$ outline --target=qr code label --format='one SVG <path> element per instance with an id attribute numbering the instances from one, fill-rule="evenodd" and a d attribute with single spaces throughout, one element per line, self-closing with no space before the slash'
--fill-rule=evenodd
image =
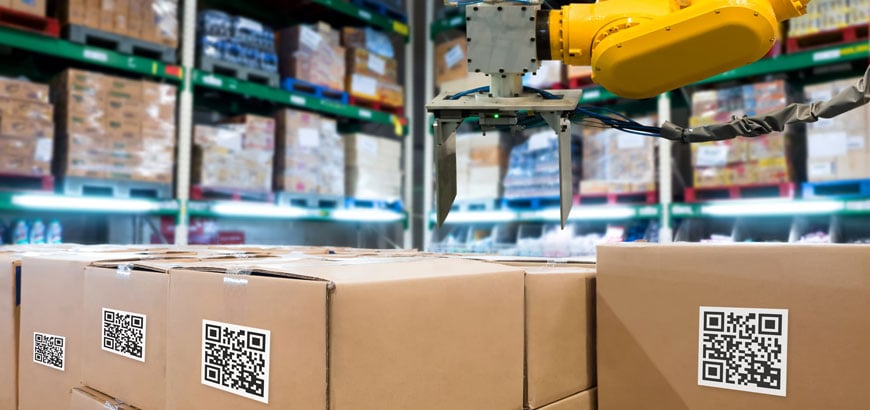
<path id="1" fill-rule="evenodd" d="M 267 404 L 269 399 L 270 349 L 270 331 L 207 320 L 203 320 L 202 353 L 202 384 Z"/>
<path id="2" fill-rule="evenodd" d="M 698 385 L 786 397 L 788 329 L 788 310 L 780 309 L 758 309 L 715 307 L 700 307 L 699 320 Z"/>
<path id="3" fill-rule="evenodd" d="M 65 371 L 65 357 L 66 337 L 34 332 L 34 341 L 33 360 L 35 363 L 50 367 L 61 371 Z"/>
<path id="4" fill-rule="evenodd" d="M 111 309 L 102 308 L 102 336 L 101 341 L 103 350 L 142 362 L 145 361 L 147 326 L 147 315 Z"/>

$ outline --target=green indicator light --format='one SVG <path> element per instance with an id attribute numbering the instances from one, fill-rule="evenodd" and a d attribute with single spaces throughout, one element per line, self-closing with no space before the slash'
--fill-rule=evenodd
<path id="1" fill-rule="evenodd" d="M 495 119 L 497 119 L 501 116 L 498 114 L 494 114 L 493 117 Z"/>

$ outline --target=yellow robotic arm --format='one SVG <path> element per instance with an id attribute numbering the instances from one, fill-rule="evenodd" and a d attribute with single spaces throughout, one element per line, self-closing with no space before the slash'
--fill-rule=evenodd
<path id="1" fill-rule="evenodd" d="M 600 0 L 593 4 L 569 4 L 558 10 L 539 10 L 537 20 L 537 51 L 541 60 L 560 60 L 569 65 L 592 66 L 592 80 L 617 95 L 629 98 L 648 98 L 758 60 L 768 52 L 776 40 L 779 22 L 805 14 L 808 0 Z"/>

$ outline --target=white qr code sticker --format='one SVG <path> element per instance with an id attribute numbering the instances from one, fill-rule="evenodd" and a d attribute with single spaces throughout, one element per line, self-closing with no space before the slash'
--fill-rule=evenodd
<path id="1" fill-rule="evenodd" d="M 214 321 L 203 320 L 201 382 L 205 385 L 260 402 L 268 404 L 269 400 L 270 350 L 270 331 Z"/>
<path id="2" fill-rule="evenodd" d="M 65 370 L 66 337 L 49 334 L 34 332 L 33 362 L 39 364 L 62 371 Z"/>
<path id="3" fill-rule="evenodd" d="M 726 307 L 700 307 L 699 324 L 698 385 L 704 386 L 786 397 L 788 327 L 788 310 L 779 309 L 730 308 Z"/>
<path id="4" fill-rule="evenodd" d="M 128 358 L 143 362 L 145 361 L 147 318 L 145 314 L 134 313 L 104 308 L 102 310 L 102 333 L 101 342 L 103 350 Z"/>

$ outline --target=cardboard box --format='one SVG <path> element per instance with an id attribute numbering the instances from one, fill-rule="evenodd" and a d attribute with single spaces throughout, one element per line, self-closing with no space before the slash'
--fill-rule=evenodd
<path id="1" fill-rule="evenodd" d="M 540 410 L 597 410 L 596 389 L 594 388 L 589 390 L 582 392 L 541 408 Z"/>
<path id="2" fill-rule="evenodd" d="M 137 102 L 140 102 L 142 98 L 142 81 L 131 80 L 123 78 L 110 76 L 106 76 L 107 94 L 108 98 L 133 100 Z"/>
<path id="3" fill-rule="evenodd" d="M 10 9 L 21 11 L 39 16 L 46 16 L 46 0 L 10 0 Z"/>
<path id="4" fill-rule="evenodd" d="M 575 267 L 551 267 L 543 266 L 525 268 L 526 276 L 525 292 L 526 352 L 526 406 L 533 409 L 554 403 L 564 398 L 591 388 L 595 382 L 595 270 Z"/>
<path id="5" fill-rule="evenodd" d="M 446 82 L 458 80 L 465 78 L 468 74 L 467 51 L 467 42 L 464 36 L 442 43 L 436 44 L 435 49 L 435 85 L 440 86 Z"/>
<path id="6" fill-rule="evenodd" d="M 339 91 L 345 91 L 345 80 L 346 50 L 337 44 L 337 32 L 324 23 L 315 26 L 307 25 L 300 25 L 284 29 L 276 32 L 276 46 L 279 59 L 279 72 L 282 77 L 289 77 L 293 78 Z"/>
<path id="7" fill-rule="evenodd" d="M 247 114 L 227 119 L 222 123 L 229 124 L 242 124 L 244 129 L 243 149 L 264 150 L 274 150 L 275 146 L 275 132 L 276 130 L 275 119 L 268 117 L 258 116 L 256 115 Z"/>
<path id="8" fill-rule="evenodd" d="M 17 289 L 18 278 L 21 260 L 19 256 L 0 253 L 0 408 L 7 409 L 17 409 L 18 369 L 18 337 L 19 323 Z"/>
<path id="9" fill-rule="evenodd" d="M 53 152 L 53 138 L 24 139 L 13 137 L 0 136 L 0 172 L 28 175 L 50 175 Z"/>
<path id="10" fill-rule="evenodd" d="M 372 53 L 388 58 L 395 58 L 395 50 L 393 46 L 392 41 L 386 33 L 369 27 L 355 27 L 347 26 L 342 28 L 341 33 L 341 44 L 345 47 L 363 48 Z"/>
<path id="11" fill-rule="evenodd" d="M 27 100 L 23 100 L 4 97 L 0 97 L 0 117 L 5 116 L 22 117 L 35 120 L 48 121 L 53 121 L 53 113 L 54 115 L 53 105 L 44 103 L 40 103 Z"/>
<path id="12" fill-rule="evenodd" d="M 346 89 L 350 95 L 359 98 L 370 101 L 379 101 L 380 97 L 378 93 L 378 87 L 379 83 L 376 77 L 373 77 L 360 74 L 353 74 L 346 77 Z"/>
<path id="13" fill-rule="evenodd" d="M 99 19 L 99 29 L 110 32 L 114 31 L 115 17 L 115 8 L 116 0 L 100 0 Z"/>
<path id="14" fill-rule="evenodd" d="M 82 357 L 81 378 L 82 384 L 104 391 L 111 391 L 113 396 L 122 401 L 143 409 L 166 409 L 166 344 L 173 338 L 167 333 L 168 303 L 171 276 L 167 273 L 170 269 L 199 263 L 199 256 L 186 259 L 152 260 L 129 262 L 96 262 L 84 269 L 81 353 Z M 237 252 L 251 264 L 257 255 L 246 252 Z M 117 334 L 129 335 L 133 339 L 125 342 L 113 336 Z"/>
<path id="15" fill-rule="evenodd" d="M 65 408 L 69 406 L 70 390 L 79 385 L 81 377 L 82 344 L 81 333 L 82 291 L 85 267 L 94 261 L 109 259 L 133 259 L 145 256 L 137 253 L 102 253 L 69 252 L 50 255 L 24 255 L 22 262 L 20 324 L 19 377 L 22 382 L 19 389 L 19 409 L 26 410 Z M 51 364 L 40 363 L 35 356 L 34 346 L 37 338 L 43 349 L 51 349 L 52 358 L 63 357 L 60 361 L 48 361 L 48 355 L 43 355 L 40 360 Z M 55 343 L 51 348 L 46 343 Z M 40 301 L 33 304 L 27 301 Z"/>
<path id="16" fill-rule="evenodd" d="M 487 263 L 446 259 L 394 258 L 354 259 L 345 262 L 280 264 L 247 266 L 252 275 L 238 276 L 220 274 L 228 270 L 219 265 L 203 270 L 177 270 L 171 271 L 169 333 L 174 335 L 168 346 L 168 408 L 200 409 L 231 408 L 242 410 L 264 407 L 312 409 L 338 408 L 369 409 L 521 408 L 522 397 L 523 273 L 518 270 Z M 249 349 L 260 348 L 269 361 L 269 381 L 262 386 L 269 394 L 243 396 L 231 389 L 216 387 L 217 368 L 203 369 L 203 345 L 211 346 L 216 331 L 248 331 Z"/>
<path id="17" fill-rule="evenodd" d="M 0 135 L 10 137 L 16 137 L 26 139 L 49 138 L 53 138 L 54 134 L 54 125 L 51 121 L 35 120 L 25 117 L 5 116 L 5 115 L 0 118 Z"/>
<path id="18" fill-rule="evenodd" d="M 625 244 L 598 246 L 597 306 L 599 403 L 602 409 L 778 409 L 864 408 L 870 396 L 861 375 L 870 364 L 870 356 L 864 355 L 870 324 L 862 312 L 870 310 L 870 283 L 866 279 L 870 254 L 865 246 L 827 246 L 760 244 L 718 245 L 701 244 L 657 245 Z M 836 394 L 819 394 L 819 381 L 836 388 Z M 745 365 L 756 369 L 753 375 L 732 370 Z M 739 376 L 748 377 L 746 386 L 738 386 L 733 381 Z M 742 336 L 735 336 L 724 327 L 739 326 Z M 733 380 L 727 385 L 718 379 Z M 731 352 L 723 347 L 726 339 Z M 760 329 L 752 333 L 751 324 Z M 720 361 L 710 358 L 721 354 Z"/>
<path id="19" fill-rule="evenodd" d="M 13 79 L 4 77 L 0 77 L 0 96 L 10 98 L 45 103 L 49 103 L 49 86 L 44 84 L 35 83 L 27 81 Z"/>
<path id="20" fill-rule="evenodd" d="M 396 59 L 388 58 L 370 52 L 363 48 L 347 48 L 347 73 L 349 76 L 353 74 L 360 74 L 371 77 L 375 77 L 380 81 L 396 84 L 398 80 L 398 63 Z"/>
<path id="21" fill-rule="evenodd" d="M 812 182 L 835 180 L 864 179 L 870 177 L 870 122 L 867 117 L 867 109 L 863 107 L 842 114 L 834 119 L 825 119 L 807 125 L 807 166 L 808 180 Z M 809 101 L 818 101 L 829 100 L 840 91 L 857 83 L 859 78 L 855 78 L 808 86 L 804 90 Z"/>
<path id="22" fill-rule="evenodd" d="M 399 107 L 403 107 L 405 103 L 404 87 L 397 84 L 385 81 L 379 81 L 377 84 L 377 88 L 378 100 L 388 107 L 398 108 Z"/>
<path id="23" fill-rule="evenodd" d="M 105 394 L 89 387 L 84 386 L 75 388 L 71 392 L 69 407 L 70 410 L 104 410 L 108 409 L 119 410 L 136 410 L 136 408 Z"/>
<path id="24" fill-rule="evenodd" d="M 129 36 L 128 29 L 128 24 L 129 2 L 140 2 L 143 0 L 112 0 L 115 2 L 114 9 L 113 32 L 120 35 Z M 132 16 L 134 20 L 139 16 Z"/>

